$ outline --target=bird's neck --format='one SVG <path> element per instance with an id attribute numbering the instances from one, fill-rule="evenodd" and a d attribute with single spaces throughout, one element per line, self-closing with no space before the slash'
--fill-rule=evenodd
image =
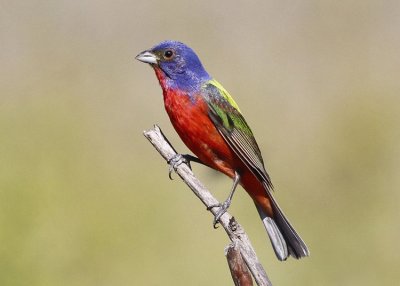
<path id="1" fill-rule="evenodd" d="M 209 75 L 205 74 L 201 77 L 195 75 L 188 72 L 180 74 L 177 76 L 171 77 L 167 75 L 164 71 L 157 67 L 154 67 L 155 72 L 161 86 L 163 90 L 164 96 L 165 97 L 167 93 L 171 91 L 175 91 L 179 90 L 180 94 L 185 94 L 189 96 L 196 94 L 200 91 L 201 87 L 204 83 L 210 79 Z"/>

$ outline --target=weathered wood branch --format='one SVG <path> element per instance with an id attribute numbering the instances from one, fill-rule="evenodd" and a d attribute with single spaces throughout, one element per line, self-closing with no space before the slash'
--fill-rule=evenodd
<path id="1" fill-rule="evenodd" d="M 272 285 L 265 271 L 259 261 L 247 235 L 244 230 L 227 211 L 220 219 L 220 223 L 226 232 L 230 240 L 236 245 L 240 252 L 257 285 L 262 286 L 272 286 Z M 194 175 L 190 168 L 185 164 L 181 164 L 176 167 L 175 171 L 201 201 L 208 208 L 219 203 L 197 178 Z M 151 130 L 144 131 L 144 135 L 151 143 L 166 161 L 169 162 L 177 153 L 157 125 L 156 125 Z M 210 210 L 213 214 L 215 216 L 219 208 L 215 207 Z"/>
<path id="2" fill-rule="evenodd" d="M 241 254 L 238 246 L 232 242 L 228 246 L 225 250 L 225 254 L 227 258 L 228 263 L 235 286 L 253 286 L 253 282 L 248 268 L 245 263 Z"/>

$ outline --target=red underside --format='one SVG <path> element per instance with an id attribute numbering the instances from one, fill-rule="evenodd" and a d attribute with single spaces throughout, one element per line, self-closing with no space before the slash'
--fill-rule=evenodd
<path id="1" fill-rule="evenodd" d="M 264 187 L 260 182 L 250 171 L 237 156 L 227 144 L 213 124 L 208 115 L 208 107 L 202 96 L 196 96 L 194 100 L 188 96 L 179 91 L 165 88 L 165 81 L 161 72 L 155 69 L 158 78 L 163 89 L 164 100 L 165 108 L 175 129 L 182 140 L 191 151 L 203 162 L 209 166 L 233 178 L 235 169 L 241 175 L 241 179 L 240 183 L 252 198 L 268 215 L 273 216 L 272 209 Z"/>

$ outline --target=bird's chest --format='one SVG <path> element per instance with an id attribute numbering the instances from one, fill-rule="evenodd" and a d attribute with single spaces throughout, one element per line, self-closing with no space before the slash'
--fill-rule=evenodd
<path id="1" fill-rule="evenodd" d="M 205 141 L 207 141 L 207 135 L 216 131 L 214 126 L 208 116 L 208 108 L 206 102 L 199 96 L 195 96 L 191 97 L 183 93 L 171 91 L 164 92 L 164 100 L 165 108 L 174 127 L 184 142 L 189 147 L 195 145 L 199 145 Z"/>
<path id="2" fill-rule="evenodd" d="M 169 91 L 164 93 L 164 98 L 165 108 L 176 131 L 188 148 L 205 163 L 212 167 L 222 170 L 230 175 L 230 171 L 225 171 L 226 167 L 226 161 L 231 162 L 233 159 L 233 154 L 219 133 L 208 115 L 208 106 L 204 99 L 200 96 L 190 97 L 184 94 Z"/>

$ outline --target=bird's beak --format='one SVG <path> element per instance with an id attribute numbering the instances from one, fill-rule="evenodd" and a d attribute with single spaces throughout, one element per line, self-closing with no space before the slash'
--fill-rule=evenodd
<path id="1" fill-rule="evenodd" d="M 157 64 L 158 62 L 158 58 L 154 53 L 147 51 L 143 51 L 143 52 L 139 54 L 134 58 L 142 62 L 152 64 Z"/>

